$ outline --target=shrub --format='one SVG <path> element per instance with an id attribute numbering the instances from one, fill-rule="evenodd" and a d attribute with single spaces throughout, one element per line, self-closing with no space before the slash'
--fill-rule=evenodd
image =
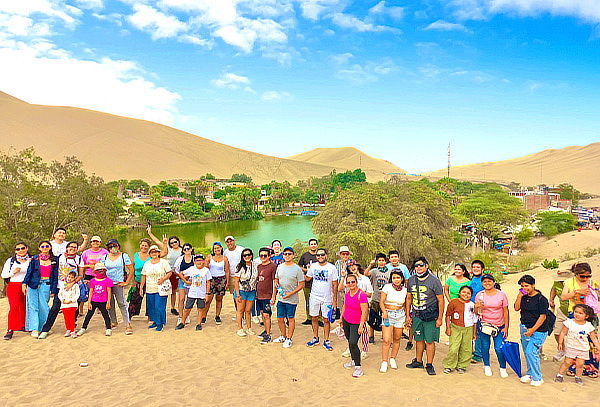
<path id="1" fill-rule="evenodd" d="M 542 263 L 542 267 L 544 267 L 546 269 L 550 269 L 550 270 L 554 269 L 558 269 L 559 265 L 559 262 L 555 259 L 550 260 L 548 259 L 544 259 L 544 260 Z"/>

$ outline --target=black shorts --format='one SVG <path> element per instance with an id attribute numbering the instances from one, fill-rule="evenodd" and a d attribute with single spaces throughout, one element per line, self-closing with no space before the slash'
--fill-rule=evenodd
<path id="1" fill-rule="evenodd" d="M 84 274 L 84 279 L 85 281 L 89 281 L 94 278 L 94 276 L 86 274 Z"/>
<path id="2" fill-rule="evenodd" d="M 198 309 L 202 309 L 205 308 L 205 299 L 199 298 L 192 298 L 188 297 L 186 300 L 184 308 L 187 309 L 192 309 L 194 305 L 195 302 L 196 304 Z"/>
<path id="3" fill-rule="evenodd" d="M 272 315 L 272 308 L 270 303 L 270 299 L 256 299 L 256 305 L 259 311 L 259 312 L 263 312 L 269 315 Z"/>

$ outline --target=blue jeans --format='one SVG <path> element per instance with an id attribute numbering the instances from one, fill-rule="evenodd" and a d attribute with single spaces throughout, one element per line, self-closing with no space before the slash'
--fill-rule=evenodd
<path id="1" fill-rule="evenodd" d="M 164 326 L 166 323 L 166 308 L 167 300 L 168 296 L 161 296 L 157 293 L 146 293 L 146 305 L 148 312 L 148 318 L 158 326 Z"/>
<path id="2" fill-rule="evenodd" d="M 532 336 L 525 336 L 524 334 L 527 329 L 524 325 L 520 325 L 521 342 L 527 365 L 527 375 L 531 376 L 532 380 L 537 381 L 542 380 L 542 374 L 540 366 L 540 350 L 548 335 L 546 332 L 534 332 Z"/>
<path id="3" fill-rule="evenodd" d="M 499 326 L 500 332 L 494 337 L 485 334 L 480 331 L 478 333 L 480 339 L 481 337 L 481 343 L 482 357 L 484 362 L 484 366 L 490 366 L 490 349 L 491 341 L 493 340 L 495 352 L 497 356 L 500 368 L 506 368 L 506 361 L 501 351 L 501 347 L 504 341 L 504 337 L 501 331 L 504 329 L 504 325 L 500 327 Z"/>
<path id="4" fill-rule="evenodd" d="M 476 325 L 477 335 L 477 339 L 476 339 L 474 344 L 473 359 L 480 360 L 483 358 L 482 346 L 481 337 L 481 324 L 479 320 Z"/>
<path id="5" fill-rule="evenodd" d="M 49 282 L 41 281 L 39 286 L 35 289 L 28 287 L 27 289 L 26 302 L 26 316 L 25 327 L 27 331 L 41 331 L 47 319 L 50 309 L 48 304 L 50 296 L 50 286 Z"/>

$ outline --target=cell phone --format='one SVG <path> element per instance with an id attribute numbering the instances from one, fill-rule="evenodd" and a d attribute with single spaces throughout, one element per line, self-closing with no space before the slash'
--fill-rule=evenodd
<path id="1" fill-rule="evenodd" d="M 526 294 L 525 290 L 521 288 L 521 289 L 518 290 L 524 295 L 526 295 Z"/>

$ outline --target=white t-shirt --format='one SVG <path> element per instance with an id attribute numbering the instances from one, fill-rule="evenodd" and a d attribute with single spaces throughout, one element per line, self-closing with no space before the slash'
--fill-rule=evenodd
<path id="1" fill-rule="evenodd" d="M 312 285 L 310 297 L 316 300 L 328 303 L 332 303 L 332 285 L 333 281 L 338 281 L 338 275 L 336 267 L 328 261 L 325 265 L 321 265 L 318 263 L 312 263 L 309 267 L 306 275 L 312 278 Z"/>
<path id="2" fill-rule="evenodd" d="M 146 275 L 146 281 L 145 292 L 151 294 L 158 293 L 159 289 L 158 284 L 158 280 L 164 276 L 171 271 L 171 269 L 167 260 L 161 258 L 160 261 L 154 264 L 149 259 L 144 265 L 142 271 L 142 275 Z"/>
<path id="3" fill-rule="evenodd" d="M 66 255 L 62 254 L 58 259 L 59 268 L 58 269 L 58 287 L 59 289 L 63 287 L 69 272 L 74 270 L 78 274 L 78 267 L 81 262 L 80 255 L 75 255 L 75 257 L 71 259 L 66 258 Z"/>
<path id="4" fill-rule="evenodd" d="M 565 338 L 565 344 L 567 348 L 583 351 L 589 351 L 590 347 L 588 339 L 589 334 L 594 331 L 593 325 L 588 321 L 582 325 L 577 324 L 574 319 L 568 319 L 562 323 L 563 325 L 568 328 L 568 332 Z"/>
<path id="5" fill-rule="evenodd" d="M 199 269 L 196 267 L 190 267 L 183 271 L 183 273 L 191 282 L 187 296 L 190 298 L 199 298 L 203 299 L 206 298 L 207 289 L 207 281 L 212 279 L 209 269 L 205 267 Z"/>
<path id="6" fill-rule="evenodd" d="M 66 253 L 66 249 L 69 242 L 70 241 L 62 241 L 64 242 L 59 244 L 59 243 L 54 240 L 50 241 L 52 248 L 52 253 L 57 257 L 62 254 Z"/>
<path id="7" fill-rule="evenodd" d="M 360 275 L 359 277 L 358 275 L 357 287 L 364 292 L 368 294 L 372 294 L 373 293 L 373 289 L 372 284 L 369 277 L 368 277 L 364 275 Z"/>
<path id="8" fill-rule="evenodd" d="M 10 278 L 12 283 L 20 283 L 24 280 L 30 261 L 30 259 L 22 263 L 15 261 L 13 262 L 11 257 L 5 263 L 1 275 L 2 278 Z M 17 267 L 21 270 L 15 274 Z"/>
<path id="9" fill-rule="evenodd" d="M 407 292 L 406 288 L 403 285 L 401 290 L 399 291 L 396 290 L 390 282 L 383 287 L 381 291 L 386 294 L 385 306 L 386 305 L 397 307 L 403 307 L 405 303 Z"/>
<path id="10" fill-rule="evenodd" d="M 230 275 L 232 278 L 237 269 L 237 265 L 241 262 L 241 256 L 242 252 L 245 248 L 236 244 L 236 248 L 232 251 L 226 248 L 223 253 L 227 258 L 229 263 Z"/>

